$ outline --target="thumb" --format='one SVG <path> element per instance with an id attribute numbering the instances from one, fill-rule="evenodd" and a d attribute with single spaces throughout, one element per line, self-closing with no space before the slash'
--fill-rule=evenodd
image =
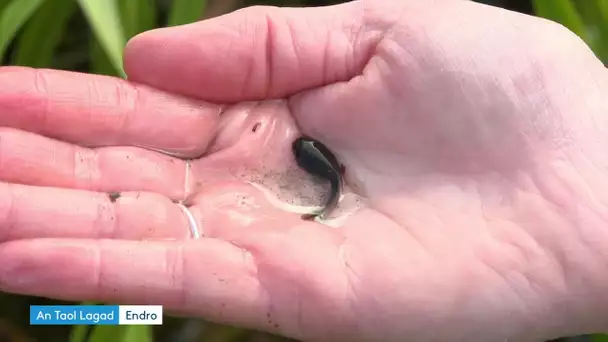
<path id="1" fill-rule="evenodd" d="M 373 37 L 361 37 L 363 6 L 358 0 L 350 3 L 326 7 L 302 8 L 282 8 L 266 6 L 249 7 L 220 17 L 182 26 L 157 29 L 143 33 L 130 40 L 125 50 L 125 69 L 130 80 L 168 91 L 209 101 L 222 102 L 242 101 L 284 97 L 305 89 L 348 80 L 361 72 L 375 46 Z"/>

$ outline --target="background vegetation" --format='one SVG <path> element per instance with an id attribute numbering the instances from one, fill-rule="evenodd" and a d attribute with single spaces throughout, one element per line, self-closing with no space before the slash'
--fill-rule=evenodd
<path id="1" fill-rule="evenodd" d="M 138 33 L 158 27 L 179 25 L 223 14 L 238 8 L 256 4 L 263 4 L 283 6 L 313 6 L 339 3 L 344 1 L 310 0 L 274 0 L 262 1 L 240 0 L 0 0 L 0 65 L 16 65 L 53 68 L 124 77 L 122 66 L 122 50 L 127 40 Z M 0 341 L 14 342 L 37 341 L 60 342 L 143 342 L 160 341 L 183 342 L 189 341 L 238 342 L 287 341 L 281 338 L 257 332 L 218 325 L 195 319 L 180 319 L 165 317 L 165 325 L 158 327 L 136 326 L 100 326 L 96 327 L 70 326 L 29 326 L 29 304 L 59 304 L 59 302 L 42 298 L 12 295 L 0 293 Z M 489 4 L 529 14 L 539 15 L 562 23 L 586 41 L 604 63 L 608 62 L 608 0 L 476 0 Z M 576 338 L 581 341 L 608 342 L 608 335 L 596 335 Z"/>

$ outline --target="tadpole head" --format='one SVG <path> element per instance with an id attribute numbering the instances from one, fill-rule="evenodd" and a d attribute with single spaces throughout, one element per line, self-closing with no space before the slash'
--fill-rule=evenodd
<path id="1" fill-rule="evenodd" d="M 293 141 L 292 146 L 293 153 L 295 160 L 299 167 L 311 174 L 330 181 L 339 181 L 341 165 L 337 160 L 334 154 L 325 146 L 320 142 L 305 136 L 303 136 Z"/>
<path id="2" fill-rule="evenodd" d="M 294 156 L 296 160 L 300 160 L 303 157 L 310 153 L 310 149 L 314 146 L 315 140 L 307 136 L 301 136 L 294 140 L 292 144 L 292 151 Z"/>

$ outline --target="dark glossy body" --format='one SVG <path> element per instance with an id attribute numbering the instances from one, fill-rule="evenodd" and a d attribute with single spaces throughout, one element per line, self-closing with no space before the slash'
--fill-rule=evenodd
<path id="1" fill-rule="evenodd" d="M 318 141 L 307 137 L 300 137 L 293 142 L 292 147 L 293 153 L 298 166 L 313 175 L 326 180 L 330 182 L 331 192 L 327 201 L 324 207 L 319 213 L 308 215 L 304 215 L 303 218 L 310 219 L 320 215 L 323 218 L 336 208 L 337 204 L 342 192 L 342 172 L 343 168 L 335 156 L 328 148 Z"/>

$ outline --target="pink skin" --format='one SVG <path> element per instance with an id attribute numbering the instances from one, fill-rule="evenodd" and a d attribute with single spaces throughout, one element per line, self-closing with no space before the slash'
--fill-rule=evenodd
<path id="1" fill-rule="evenodd" d="M 303 9 L 252 8 L 196 24 L 147 32 L 133 39 L 126 48 L 125 63 L 130 82 L 93 75 L 9 67 L 0 68 L 0 210 L 0 290 L 73 300 L 163 304 L 168 311 L 269 331 L 309 341 L 533 341 L 608 329 L 608 231 L 608 101 L 608 74 L 598 59 L 570 32 L 553 23 L 466 1 L 364 0 L 334 7 Z M 289 180 L 293 187 L 279 195 L 296 202 L 311 184 L 302 173 L 286 177 L 293 165 L 288 147 L 301 132 L 327 143 L 346 167 L 347 184 L 369 202 L 338 229 L 311 222 L 272 206 L 245 178 L 275 182 Z M 185 200 L 204 229 L 205 238 L 189 240 L 186 217 L 171 200 Z M 189 178 L 185 179 L 186 160 L 151 150 L 159 149 L 193 159 Z M 112 203 L 106 192 L 121 191 L 123 195 Z"/>

